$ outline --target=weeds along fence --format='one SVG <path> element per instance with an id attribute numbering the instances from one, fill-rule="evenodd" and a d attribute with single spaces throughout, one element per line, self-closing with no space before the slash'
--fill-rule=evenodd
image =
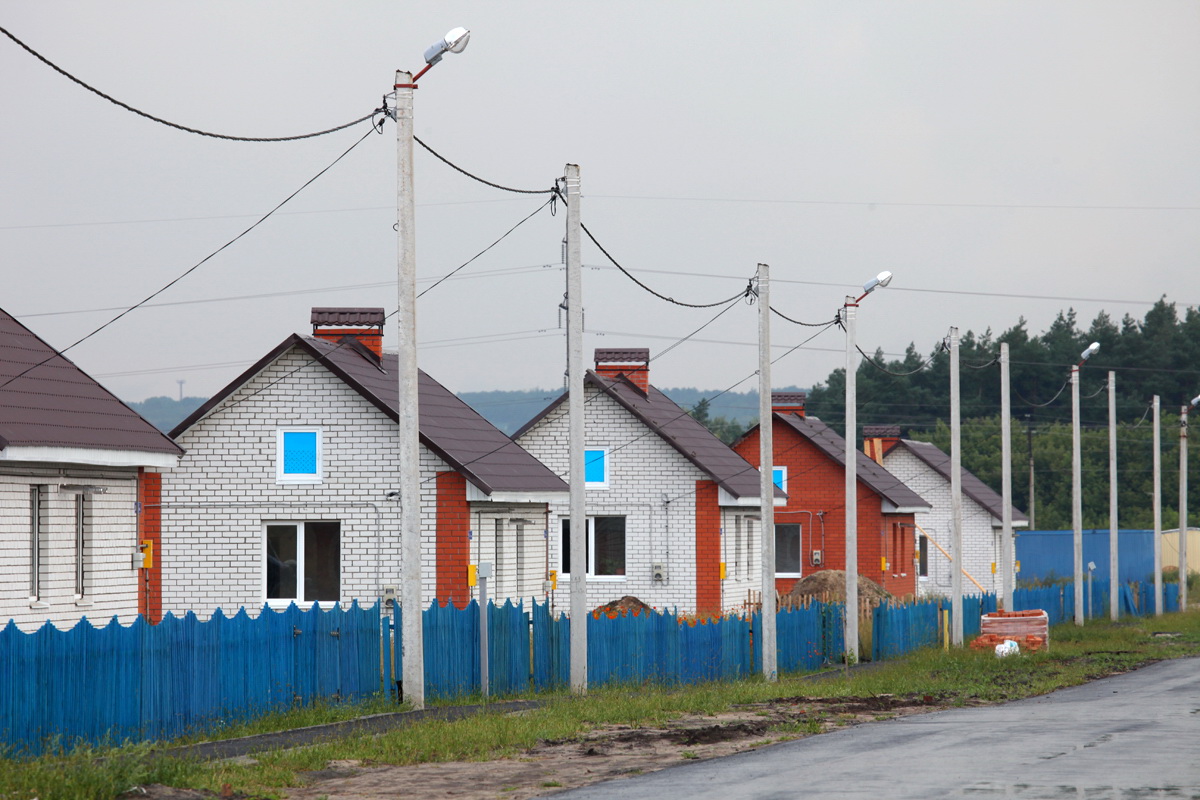
<path id="1" fill-rule="evenodd" d="M 266 608 L 254 619 L 243 610 L 228 618 L 219 611 L 203 622 L 190 613 L 178 618 L 168 614 L 158 625 L 149 625 L 139 616 L 131 626 L 120 626 L 115 617 L 104 627 L 95 627 L 86 619 L 64 632 L 49 624 L 27 634 L 10 622 L 0 633 L 0 746 L 36 754 L 48 746 L 171 738 L 219 722 L 240 720 L 324 698 L 352 699 L 378 693 L 380 686 L 380 619 L 378 605 L 363 610 L 356 603 L 349 608 L 302 611 L 294 605 L 280 612 Z"/>

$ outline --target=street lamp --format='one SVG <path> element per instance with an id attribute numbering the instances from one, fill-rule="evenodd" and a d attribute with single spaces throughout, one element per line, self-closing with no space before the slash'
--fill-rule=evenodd
<path id="1" fill-rule="evenodd" d="M 844 634 L 845 656 L 848 664 L 856 663 L 858 656 L 858 611 L 857 524 L 856 370 L 857 364 L 854 357 L 856 346 L 856 310 L 860 301 L 877 288 L 886 286 L 892 281 L 893 273 L 885 270 L 863 285 L 863 293 L 857 297 L 847 295 L 842 311 L 842 320 L 846 333 L 845 400 L 845 522 L 846 555 L 845 560 L 845 590 L 846 596 Z"/>
<path id="2" fill-rule="evenodd" d="M 397 144 L 398 324 L 398 377 L 399 499 L 401 511 L 402 692 L 415 710 L 424 708 L 424 657 L 421 605 L 421 562 L 420 470 L 417 355 L 416 350 L 416 284 L 415 217 L 413 168 L 413 101 L 416 79 L 408 72 L 398 70 L 395 75 L 395 103 L 394 118 L 397 124 Z M 425 52 L 426 67 L 417 74 L 418 78 L 439 61 L 446 52 L 462 52 L 469 38 L 469 31 L 456 27 Z"/>
<path id="3" fill-rule="evenodd" d="M 1074 621 L 1077 626 L 1083 626 L 1084 620 L 1082 529 L 1081 473 L 1080 398 L 1079 391 L 1079 371 L 1083 364 L 1100 350 L 1099 342 L 1093 342 L 1082 352 L 1080 361 L 1072 367 L 1070 377 L 1072 392 L 1072 440 L 1073 444 L 1072 465 L 1072 505 L 1074 568 Z"/>
<path id="4" fill-rule="evenodd" d="M 1180 429 L 1179 505 L 1179 610 L 1184 612 L 1187 607 L 1187 550 L 1188 528 L 1188 504 L 1187 500 L 1188 484 L 1188 455 L 1187 451 L 1188 437 L 1188 417 L 1190 409 L 1200 404 L 1200 394 L 1191 400 L 1188 405 L 1181 406 Z"/>

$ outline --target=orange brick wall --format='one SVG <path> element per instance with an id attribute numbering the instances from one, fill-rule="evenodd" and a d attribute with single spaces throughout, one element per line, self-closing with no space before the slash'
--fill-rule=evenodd
<path id="1" fill-rule="evenodd" d="M 707 480 L 697 480 L 696 485 L 695 515 L 696 519 L 696 582 L 697 592 L 696 607 L 698 615 L 720 615 L 722 606 L 721 599 L 720 564 L 721 560 L 720 515 L 717 483 Z"/>
<path id="2" fill-rule="evenodd" d="M 803 575 L 823 569 L 843 570 L 845 566 L 845 472 L 842 466 L 790 427 L 782 424 L 774 426 L 774 465 L 787 467 L 788 505 L 775 508 L 775 523 L 798 523 L 802 525 Z M 859 480 L 857 495 L 858 533 L 858 572 L 883 585 L 888 591 L 899 596 L 916 593 L 917 577 L 913 562 L 913 514 L 883 514 L 881 497 Z M 735 446 L 735 450 L 753 465 L 759 465 L 759 437 L 757 429 Z M 908 549 L 895 557 L 896 543 L 891 541 L 894 523 L 907 523 L 902 532 Z M 777 591 L 789 592 L 797 579 L 788 578 L 776 580 Z M 823 564 L 818 567 L 808 563 L 813 549 L 823 550 Z M 884 554 L 893 556 L 887 572 L 881 571 L 881 558 Z M 817 511 L 824 511 L 824 535 L 822 543 L 822 524 Z"/>
<path id="3" fill-rule="evenodd" d="M 149 473 L 139 468 L 137 491 L 137 496 L 140 512 L 138 516 L 138 545 L 147 540 L 152 542 L 154 563 L 152 568 L 138 570 L 138 611 L 150 624 L 157 624 L 162 619 L 162 567 L 164 555 L 161 538 L 161 477 L 160 473 Z"/>
<path id="4" fill-rule="evenodd" d="M 470 511 L 466 495 L 466 480 L 459 472 L 449 471 L 438 473 L 436 481 L 437 509 L 436 534 L 436 596 L 439 603 L 444 606 L 450 601 L 462 609 L 470 600 L 468 582 L 469 544 L 468 536 Z"/>
<path id="5" fill-rule="evenodd" d="M 376 328 L 321 328 L 314 331 L 314 337 L 334 342 L 339 342 L 343 336 L 353 336 L 377 355 L 382 355 L 382 332 Z"/>

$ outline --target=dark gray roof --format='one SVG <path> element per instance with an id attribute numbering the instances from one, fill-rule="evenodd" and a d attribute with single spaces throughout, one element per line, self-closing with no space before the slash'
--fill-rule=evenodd
<path id="1" fill-rule="evenodd" d="M 962 491 L 991 514 L 996 519 L 1003 519 L 1003 498 L 986 484 L 963 467 L 961 473 Z M 905 439 L 900 439 L 895 447 L 902 447 L 937 472 L 947 481 L 951 481 L 951 457 L 933 444 Z M 1013 523 L 1028 522 L 1028 517 L 1022 512 L 1014 507 L 1012 513 Z"/>
<path id="2" fill-rule="evenodd" d="M 6 312 L 0 309 L 0 450 L 12 446 L 83 448 L 181 455 L 181 448 L 83 371 Z"/>
<path id="3" fill-rule="evenodd" d="M 419 430 L 421 442 L 484 492 L 567 492 L 568 488 L 563 480 L 424 371 L 418 373 Z M 270 363 L 295 346 L 309 354 L 391 419 L 398 420 L 397 354 L 384 354 L 381 360 L 351 336 L 338 343 L 293 334 L 171 431 L 171 437 L 177 437 Z"/>
<path id="4" fill-rule="evenodd" d="M 929 508 L 930 504 L 882 466 L 856 449 L 856 472 L 859 481 L 897 507 L 906 508 Z M 775 413 L 774 418 L 791 428 L 810 441 L 833 460 L 844 467 L 846 440 L 817 417 Z"/>
<path id="5" fill-rule="evenodd" d="M 651 385 L 646 393 L 625 378 L 601 376 L 589 369 L 584 380 L 609 396 L 733 496 L 737 498 L 758 496 L 760 492 L 759 471 L 672 400 Z M 565 400 L 568 393 L 564 393 L 513 435 L 514 439 L 518 438 Z M 776 497 L 786 497 L 784 493 L 776 488 Z"/>
<path id="6" fill-rule="evenodd" d="M 382 326 L 385 321 L 385 310 L 381 308 L 314 307 L 311 311 L 311 321 L 312 325 L 335 326 L 345 325 L 352 326 Z"/>

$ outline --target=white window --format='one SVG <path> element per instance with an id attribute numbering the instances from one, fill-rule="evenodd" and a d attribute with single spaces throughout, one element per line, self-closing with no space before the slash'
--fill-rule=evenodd
<path id="1" fill-rule="evenodd" d="M 585 484 L 587 488 L 600 489 L 609 489 L 609 452 L 607 448 L 587 448 L 585 452 Z"/>
<path id="2" fill-rule="evenodd" d="M 30 485 L 30 572 L 29 595 L 30 602 L 38 600 L 41 590 L 43 523 L 42 519 L 43 507 L 42 499 L 43 495 L 43 487 L 39 485 Z"/>
<path id="3" fill-rule="evenodd" d="M 272 606 L 285 606 L 294 601 L 299 605 L 310 605 L 313 601 L 332 602 L 340 601 L 340 521 L 281 521 L 266 523 L 264 540 L 263 583 L 265 600 Z"/>
<path id="4" fill-rule="evenodd" d="M 77 493 L 74 499 L 74 591 L 76 600 L 84 600 L 86 593 L 86 585 L 89 579 L 88 570 L 88 558 L 90 546 L 89 527 L 90 500 L 88 495 L 83 493 Z"/>
<path id="5" fill-rule="evenodd" d="M 775 529 L 775 572 L 778 577 L 801 577 L 801 524 L 776 524 Z"/>
<path id="6" fill-rule="evenodd" d="M 587 518 L 586 563 L 587 575 L 591 577 L 624 579 L 626 567 L 625 544 L 625 516 L 602 516 Z M 571 569 L 570 552 L 570 520 L 564 517 L 561 521 L 562 530 L 560 556 L 560 578 L 569 578 Z"/>
<path id="7" fill-rule="evenodd" d="M 276 483 L 318 483 L 322 481 L 323 473 L 323 440 L 322 431 L 318 428 L 286 428 L 277 430 L 276 473 Z"/>
<path id="8" fill-rule="evenodd" d="M 785 493 L 787 492 L 787 466 L 777 466 L 773 468 L 773 482 L 775 486 Z"/>

